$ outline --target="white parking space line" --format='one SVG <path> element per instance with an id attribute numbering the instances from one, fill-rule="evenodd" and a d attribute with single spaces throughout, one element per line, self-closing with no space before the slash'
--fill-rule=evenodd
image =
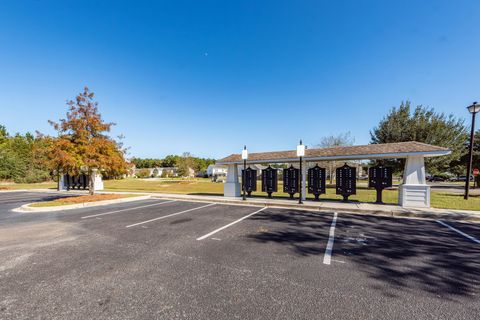
<path id="1" fill-rule="evenodd" d="M 437 220 L 436 222 L 444 226 L 457 233 L 474 242 L 478 244 L 480 244 L 480 240 L 477 239 L 472 236 L 469 235 L 455 228 L 444 222 L 440 220 Z"/>
<path id="2" fill-rule="evenodd" d="M 175 200 L 168 200 L 170 201 L 165 201 L 163 202 L 145 205 L 136 207 L 121 209 L 107 212 L 98 214 L 83 216 L 82 219 L 92 218 L 102 216 L 113 214 L 117 213 L 131 210 L 135 210 L 143 208 L 161 205 L 169 203 L 175 202 Z"/>
<path id="3" fill-rule="evenodd" d="M 327 245 L 324 256 L 323 263 L 327 265 L 330 265 L 331 261 L 332 252 L 334 241 L 335 228 L 337 219 L 337 212 L 335 212 L 332 221 L 330 229 L 328 242 Z"/>
<path id="4" fill-rule="evenodd" d="M 211 236 L 216 233 L 225 229 L 233 225 L 258 213 L 266 209 L 268 207 L 263 207 L 263 208 L 247 215 L 222 227 L 215 230 L 205 235 L 198 238 L 196 239 L 198 240 L 202 240 Z"/>
<path id="5" fill-rule="evenodd" d="M 215 203 L 211 203 L 203 206 L 190 209 L 179 212 L 174 213 L 159 217 L 145 221 L 133 224 L 126 226 L 126 228 L 128 228 L 136 226 L 141 225 L 155 221 L 167 218 L 181 214 L 192 211 L 197 210 L 211 206 L 215 205 Z"/>

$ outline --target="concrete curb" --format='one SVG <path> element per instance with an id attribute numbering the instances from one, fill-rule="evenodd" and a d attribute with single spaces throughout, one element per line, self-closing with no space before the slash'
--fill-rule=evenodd
<path id="1" fill-rule="evenodd" d="M 450 220 L 457 221 L 480 222 L 480 212 L 458 211 L 454 211 L 446 209 L 413 209 L 397 207 L 389 205 L 384 206 L 385 210 L 380 210 L 372 208 L 362 208 L 363 205 L 369 205 L 362 203 L 349 203 L 350 207 L 346 208 L 335 206 L 329 206 L 329 202 L 321 202 L 322 206 L 305 203 L 301 205 L 294 203 L 290 204 L 286 203 L 275 203 L 259 200 L 255 201 L 231 199 L 219 199 L 219 197 L 210 197 L 201 198 L 197 196 L 188 197 L 184 195 L 166 194 L 157 195 L 151 194 L 152 198 L 159 198 L 167 200 L 178 200 L 198 202 L 212 202 L 229 205 L 236 205 L 290 209 L 310 211 L 333 212 L 392 217 L 397 217 L 436 220 Z"/>
<path id="2" fill-rule="evenodd" d="M 245 201 L 233 198 L 226 198 L 222 196 L 207 196 L 180 194 L 150 193 L 146 192 L 126 191 L 101 191 L 97 194 L 139 194 L 154 198 L 159 198 L 167 200 L 189 201 L 206 203 L 212 202 L 229 205 L 240 205 L 247 206 L 279 208 L 301 210 L 332 212 L 391 217 L 399 217 L 434 220 L 445 220 L 475 222 L 480 222 L 480 211 L 456 210 L 432 208 L 426 209 L 404 208 L 393 205 L 376 205 L 368 203 L 357 203 L 353 202 L 348 204 L 328 202 L 324 201 L 312 203 L 307 202 L 301 205 L 293 202 L 288 204 L 288 200 L 278 199 L 269 200 L 267 199 L 255 199 L 249 198 Z M 50 189 L 33 189 L 27 191 L 33 191 L 55 193 L 59 193 L 58 191 Z M 52 211 L 67 210 L 66 208 L 51 207 L 43 211 Z M 119 199 L 132 201 L 144 199 L 140 197 Z M 76 191 L 72 191 L 66 192 L 59 192 L 63 194 L 71 194 Z M 80 204 L 79 208 L 94 206 Z M 20 212 L 32 212 L 31 207 L 25 211 L 17 211 Z M 102 202 L 100 205 L 111 204 Z M 9 190 L 10 193 L 15 190 Z"/>
<path id="3" fill-rule="evenodd" d="M 93 207 L 113 204 L 130 202 L 144 200 L 151 198 L 150 194 L 145 196 L 131 197 L 118 199 L 89 202 L 82 203 L 69 205 L 49 207 L 30 207 L 31 203 L 23 205 L 21 207 L 13 209 L 12 211 L 17 212 L 48 212 L 61 211 L 82 208 L 89 207 Z"/>

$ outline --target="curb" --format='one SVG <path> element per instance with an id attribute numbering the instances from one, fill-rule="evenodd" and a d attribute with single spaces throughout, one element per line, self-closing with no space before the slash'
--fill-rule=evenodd
<path id="1" fill-rule="evenodd" d="M 363 215 L 379 216 L 405 218 L 410 218 L 428 220 L 446 220 L 457 221 L 480 222 L 480 211 L 478 214 L 465 212 L 436 212 L 436 208 L 431 211 L 424 210 L 401 208 L 397 210 L 381 210 L 358 208 L 346 208 L 330 207 L 328 206 L 322 207 L 306 204 L 299 205 L 295 204 L 276 203 L 257 201 L 247 201 L 232 199 L 208 199 L 180 197 L 172 195 L 157 195 L 151 194 L 152 198 L 159 198 L 169 200 L 173 200 L 199 202 L 211 202 L 229 205 L 237 205 L 274 208 L 310 211 L 329 212 L 347 213 Z"/>
<path id="2" fill-rule="evenodd" d="M 133 202 L 143 200 L 149 199 L 151 198 L 150 194 L 145 196 L 131 197 L 111 200 L 107 200 L 91 202 L 87 202 L 76 204 L 60 206 L 48 207 L 30 207 L 31 203 L 23 205 L 21 207 L 13 209 L 12 211 L 17 212 L 48 212 L 61 211 L 81 208 L 101 206 L 119 203 Z"/>
<path id="3" fill-rule="evenodd" d="M 328 202 L 322 202 L 323 206 L 313 205 L 306 203 L 299 205 L 295 203 L 273 203 L 259 199 L 256 201 L 247 200 L 245 201 L 237 199 L 217 196 L 211 198 L 207 196 L 195 196 L 180 194 L 173 194 L 155 193 L 128 191 L 112 191 L 100 191 L 99 194 L 133 194 L 138 193 L 146 196 L 135 197 L 78 204 L 59 207 L 49 207 L 33 208 L 27 206 L 31 204 L 28 204 L 12 210 L 18 212 L 40 212 L 57 211 L 88 207 L 98 206 L 146 199 L 151 198 L 157 198 L 169 200 L 186 201 L 206 203 L 211 203 L 211 202 L 228 205 L 264 207 L 290 209 L 310 211 L 347 213 L 363 215 L 391 217 L 420 219 L 427 220 L 443 220 L 473 222 L 480 223 L 480 212 L 461 210 L 439 209 L 434 208 L 428 209 L 400 208 L 402 207 L 380 210 L 373 208 L 361 208 L 362 203 L 352 203 L 352 207 L 346 208 L 328 206 Z M 50 190 L 34 189 L 35 191 L 44 192 L 59 193 L 55 190 Z M 6 192 L 21 191 L 19 190 L 10 190 Z M 72 190 L 70 192 L 63 194 L 72 194 Z"/>

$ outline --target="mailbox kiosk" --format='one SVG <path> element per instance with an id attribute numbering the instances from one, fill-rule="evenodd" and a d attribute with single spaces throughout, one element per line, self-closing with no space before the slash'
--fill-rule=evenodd
<path id="1" fill-rule="evenodd" d="M 267 193 L 269 198 L 272 198 L 272 193 L 278 191 L 278 184 L 277 169 L 271 168 L 271 166 L 269 166 L 269 167 L 263 170 L 262 171 L 262 192 L 266 192 Z"/>
<path id="2" fill-rule="evenodd" d="M 383 189 L 387 188 L 392 186 L 392 175 L 393 171 L 391 167 L 386 167 L 382 165 L 377 166 L 369 168 L 369 188 L 375 188 L 377 192 L 377 196 L 376 203 L 383 204 L 382 197 L 382 193 Z"/>
<path id="3" fill-rule="evenodd" d="M 65 174 L 63 179 L 64 183 L 64 187 L 68 190 L 72 189 L 75 190 L 75 189 L 80 190 L 82 189 L 85 190 L 88 188 L 89 182 L 89 176 L 85 174 L 80 174 L 76 176 L 68 175 L 70 174 Z"/>
<path id="4" fill-rule="evenodd" d="M 251 192 L 257 190 L 257 170 L 251 169 L 249 166 L 246 170 L 242 170 L 242 191 L 244 186 L 245 186 L 245 190 L 250 198 Z"/>
<path id="5" fill-rule="evenodd" d="M 347 202 L 350 195 L 356 194 L 356 168 L 348 166 L 345 162 L 345 165 L 341 167 L 336 169 L 336 194 L 343 196 L 343 201 Z"/>
<path id="6" fill-rule="evenodd" d="M 299 192 L 299 173 L 300 173 L 299 169 L 295 168 L 291 165 L 288 169 L 284 169 L 283 172 L 283 190 L 284 192 L 289 194 L 291 199 L 293 199 L 294 194 Z"/>
<path id="7" fill-rule="evenodd" d="M 308 191 L 310 194 L 314 194 L 315 198 L 315 201 L 318 201 L 319 199 L 320 194 L 325 194 L 326 190 L 326 172 L 325 168 L 322 168 L 317 165 L 315 167 L 308 169 Z"/>

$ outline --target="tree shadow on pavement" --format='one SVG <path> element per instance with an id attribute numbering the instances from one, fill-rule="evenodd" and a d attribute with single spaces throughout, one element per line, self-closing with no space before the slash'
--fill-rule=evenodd
<path id="1" fill-rule="evenodd" d="M 414 288 L 423 290 L 437 296 L 474 296 L 480 293 L 480 246 L 433 221 L 366 216 L 360 217 L 352 217 L 345 219 L 340 219 L 337 227 L 339 231 L 334 250 L 334 255 L 343 255 L 346 260 L 352 261 L 357 269 L 365 273 L 371 278 L 384 282 L 397 288 Z"/>
<path id="2" fill-rule="evenodd" d="M 379 281 L 373 285 L 376 289 L 384 290 L 385 295 L 395 295 L 391 289 L 421 290 L 437 297 L 450 298 L 457 296 L 467 296 L 475 299 L 480 293 L 480 245 L 466 239 L 433 221 L 408 219 L 340 214 L 336 225 L 333 257 L 347 262 L 346 267 L 353 267 L 352 278 L 358 272 L 365 274 L 370 278 Z M 268 210 L 251 218 L 269 226 L 268 231 L 250 234 L 249 239 L 262 243 L 273 242 L 287 246 L 298 255 L 323 255 L 328 237 L 332 216 L 321 213 L 312 213 L 303 211 L 287 210 L 280 211 Z M 480 235 L 480 225 L 472 225 L 477 229 Z"/>
<path id="3" fill-rule="evenodd" d="M 295 254 L 303 256 L 312 255 L 323 254 L 325 250 L 325 246 L 328 239 L 328 231 L 324 232 L 330 226 L 331 220 L 331 215 L 321 214 L 319 213 L 315 214 L 310 212 L 298 210 L 277 210 L 270 209 L 259 214 L 252 216 L 250 220 L 266 223 L 267 229 L 261 232 L 248 235 L 249 238 L 255 241 L 264 243 L 271 242 L 288 245 Z"/>

